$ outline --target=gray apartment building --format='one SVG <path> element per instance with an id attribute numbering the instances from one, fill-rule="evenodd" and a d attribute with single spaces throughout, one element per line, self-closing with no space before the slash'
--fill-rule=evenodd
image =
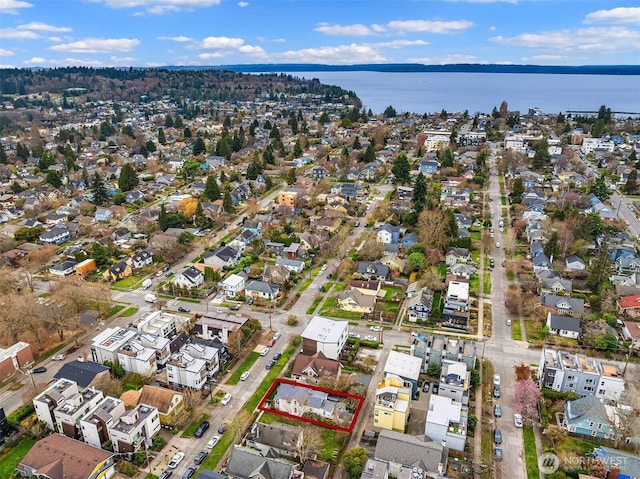
<path id="1" fill-rule="evenodd" d="M 624 381 L 619 365 L 583 355 L 543 348 L 541 354 L 539 370 L 539 387 L 551 389 L 561 392 L 574 391 L 578 397 L 583 397 L 593 395 L 599 398 L 617 401 L 624 391 Z"/>
<path id="2" fill-rule="evenodd" d="M 477 345 L 475 341 L 447 337 L 439 335 L 420 335 L 414 339 L 411 348 L 411 354 L 423 360 L 421 372 L 425 374 L 430 364 L 436 364 L 442 368 L 444 360 L 465 363 L 468 370 L 472 369 L 476 366 L 477 354 Z"/>

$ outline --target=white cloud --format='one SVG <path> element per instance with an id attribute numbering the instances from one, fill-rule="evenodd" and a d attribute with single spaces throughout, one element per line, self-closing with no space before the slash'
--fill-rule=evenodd
<path id="1" fill-rule="evenodd" d="M 25 8 L 30 8 L 34 5 L 25 1 L 17 0 L 0 0 L 0 12 L 7 14 L 18 14 L 18 9 Z"/>
<path id="2" fill-rule="evenodd" d="M 491 26 L 487 29 L 490 31 L 496 31 L 497 29 L 497 27 L 492 25 L 493 26 Z"/>
<path id="3" fill-rule="evenodd" d="M 21 30 L 31 30 L 51 32 L 69 32 L 73 30 L 68 27 L 58 27 L 41 22 L 30 22 L 30 23 L 19 25 L 17 28 Z"/>
<path id="4" fill-rule="evenodd" d="M 172 36 L 174 37 L 168 36 L 161 36 L 156 38 L 158 38 L 158 40 L 162 40 L 180 42 L 189 42 L 193 41 L 193 39 L 189 37 L 185 36 Z"/>
<path id="5" fill-rule="evenodd" d="M 471 55 L 457 54 L 452 54 L 436 57 L 431 57 L 411 58 L 407 59 L 407 62 L 414 63 L 418 63 L 434 65 L 454 64 L 485 63 L 489 62 L 479 60 L 476 56 Z"/>
<path id="6" fill-rule="evenodd" d="M 236 4 L 240 7 L 248 7 L 249 5 L 249 3 L 245 1 L 240 1 Z"/>
<path id="7" fill-rule="evenodd" d="M 512 37 L 497 36 L 490 39 L 494 42 L 505 45 L 541 49 L 557 54 L 561 52 L 567 53 L 583 50 L 590 50 L 606 52 L 620 52 L 637 50 L 640 43 L 640 32 L 621 27 L 590 27 L 572 30 L 568 29 L 555 31 L 548 31 L 537 33 L 525 33 Z"/>
<path id="8" fill-rule="evenodd" d="M 225 53 L 221 52 L 216 52 L 214 53 L 202 53 L 198 55 L 198 58 L 205 60 L 212 59 L 216 59 L 221 58 L 225 56 Z"/>
<path id="9" fill-rule="evenodd" d="M 640 25 L 640 7 L 619 7 L 608 10 L 601 10 L 590 13 L 585 17 L 584 23 L 591 24 L 595 23 L 618 24 L 623 24 Z"/>
<path id="10" fill-rule="evenodd" d="M 257 58 L 267 58 L 268 56 L 263 48 L 259 46 L 244 45 L 240 47 L 239 46 L 238 51 L 243 54 Z"/>
<path id="11" fill-rule="evenodd" d="M 149 14 L 159 15 L 172 12 L 187 10 L 194 10 L 200 8 L 204 8 L 220 4 L 221 0 L 92 0 L 103 3 L 109 7 L 114 8 L 140 8 Z"/>
<path id="12" fill-rule="evenodd" d="M 112 56 L 107 60 L 101 60 L 93 58 L 85 59 L 69 57 L 62 59 L 49 59 L 41 57 L 33 57 L 23 62 L 25 65 L 48 66 L 84 66 L 97 67 L 130 66 L 138 63 L 138 59 L 133 57 L 120 57 Z"/>
<path id="13" fill-rule="evenodd" d="M 400 48 L 410 46 L 417 46 L 415 45 L 422 46 L 429 45 L 429 42 L 422 40 L 412 40 L 414 41 L 406 40 L 394 40 L 392 41 L 384 42 L 380 42 L 365 44 L 368 45 L 383 48 Z"/>
<path id="14" fill-rule="evenodd" d="M 126 38 L 116 39 L 88 38 L 83 40 L 50 46 L 49 49 L 54 51 L 76 53 L 109 53 L 130 51 L 140 44 L 140 41 L 136 39 L 128 39 Z"/>
<path id="15" fill-rule="evenodd" d="M 523 57 L 522 60 L 523 63 L 534 62 L 565 62 L 569 57 L 565 55 L 555 55 L 549 54 L 547 55 L 537 55 L 529 57 Z"/>
<path id="16" fill-rule="evenodd" d="M 329 46 L 296 50 L 292 50 L 273 55 L 274 59 L 284 62 L 295 63 L 323 63 L 344 64 L 367 63 L 379 63 L 387 61 L 387 58 L 371 45 L 357 44 L 348 44 L 350 45 Z"/>
<path id="17" fill-rule="evenodd" d="M 366 36 L 373 35 L 375 32 L 364 24 L 341 25 L 324 23 L 319 23 L 314 29 L 315 31 L 329 35 L 354 36 Z"/>
<path id="18" fill-rule="evenodd" d="M 28 30 L 21 30 L 13 28 L 7 28 L 3 29 L 0 29 L 0 38 L 5 40 L 9 39 L 18 40 L 26 40 L 37 39 L 41 36 L 32 31 Z"/>
<path id="19" fill-rule="evenodd" d="M 12 51 L 7 49 L 1 48 L 0 49 L 0 57 L 9 57 L 14 55 L 16 54 Z"/>
<path id="20" fill-rule="evenodd" d="M 465 20 L 447 21 L 412 20 L 406 20 L 404 21 L 392 21 L 387 24 L 387 29 L 397 31 L 398 33 L 415 32 L 421 32 L 441 34 L 446 34 L 462 32 L 468 29 L 474 25 L 473 22 Z"/>
<path id="21" fill-rule="evenodd" d="M 208 37 L 204 38 L 200 46 L 204 49 L 236 49 L 244 44 L 244 40 L 241 38 L 226 37 Z"/>
<path id="22" fill-rule="evenodd" d="M 271 42 L 278 43 L 284 43 L 287 41 L 283 38 L 276 38 L 270 41 L 273 41 Z"/>

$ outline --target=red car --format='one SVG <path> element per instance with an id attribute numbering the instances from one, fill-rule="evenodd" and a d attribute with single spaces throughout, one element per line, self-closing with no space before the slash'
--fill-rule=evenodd
<path id="1" fill-rule="evenodd" d="M 275 343 L 275 339 L 271 339 L 267 344 L 267 347 L 273 347 Z"/>

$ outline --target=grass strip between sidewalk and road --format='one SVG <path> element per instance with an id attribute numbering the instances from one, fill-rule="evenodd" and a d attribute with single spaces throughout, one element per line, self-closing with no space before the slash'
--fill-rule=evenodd
<path id="1" fill-rule="evenodd" d="M 527 478 L 536 478 L 540 477 L 535 439 L 535 435 L 532 426 L 525 426 L 523 429 L 524 447 L 525 459 L 527 474 Z"/>

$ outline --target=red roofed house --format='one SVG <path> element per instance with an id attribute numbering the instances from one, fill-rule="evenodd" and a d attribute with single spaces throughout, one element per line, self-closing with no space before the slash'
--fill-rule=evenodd
<path id="1" fill-rule="evenodd" d="M 34 445 L 17 466 L 17 470 L 22 477 L 45 477 L 51 479 L 108 479 L 114 475 L 114 466 L 113 453 L 102 449 L 97 448 L 83 442 L 58 434 L 53 434 L 38 441 Z"/>
<path id="2" fill-rule="evenodd" d="M 625 296 L 617 300 L 618 312 L 623 313 L 631 317 L 638 317 L 640 314 L 640 293 L 635 295 Z"/>
<path id="3" fill-rule="evenodd" d="M 631 346 L 635 349 L 640 349 L 640 322 L 624 321 L 624 325 L 622 329 L 622 333 L 625 340 L 631 340 L 632 342 Z"/>

